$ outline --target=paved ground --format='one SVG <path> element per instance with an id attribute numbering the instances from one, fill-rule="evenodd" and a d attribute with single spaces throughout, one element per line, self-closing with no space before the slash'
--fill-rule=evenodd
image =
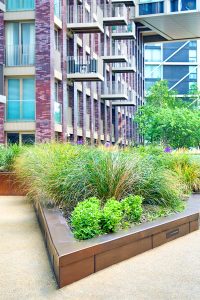
<path id="1" fill-rule="evenodd" d="M 200 231 L 195 232 L 187 236 L 133 258 L 95 274 L 65 288 L 58 290 L 51 270 L 41 234 L 37 222 L 32 206 L 26 203 L 24 197 L 0 197 L 0 210 L 1 214 L 0 221 L 0 299 L 3 300 L 55 299 L 66 300 L 108 300 L 112 299 L 129 300 L 160 300 L 164 299 L 193 300 L 200 299 Z"/>

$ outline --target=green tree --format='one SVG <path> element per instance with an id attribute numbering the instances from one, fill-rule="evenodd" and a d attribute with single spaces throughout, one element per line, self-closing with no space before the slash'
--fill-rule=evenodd
<path id="1" fill-rule="evenodd" d="M 194 147 L 200 145 L 200 111 L 197 106 L 194 106 L 187 103 L 176 97 L 176 92 L 169 90 L 167 81 L 159 81 L 151 88 L 146 98 L 146 104 L 140 108 L 134 121 L 138 123 L 140 129 L 140 133 L 143 134 L 145 141 L 152 143 L 162 143 L 166 145 L 169 145 L 175 148 L 182 147 Z"/>

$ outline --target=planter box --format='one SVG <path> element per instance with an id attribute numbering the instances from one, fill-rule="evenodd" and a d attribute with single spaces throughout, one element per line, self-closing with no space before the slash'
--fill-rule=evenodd
<path id="1" fill-rule="evenodd" d="M 136 226 L 134 226 L 127 230 L 122 230 L 117 233 L 109 234 L 105 235 L 85 241 L 78 241 L 74 238 L 72 233 L 60 211 L 56 209 L 49 209 L 42 207 L 40 203 L 35 203 L 35 208 L 48 251 L 51 262 L 58 284 L 60 288 L 79 280 L 107 267 L 124 260 L 173 240 L 199 229 L 200 205 L 200 194 L 193 194 L 189 200 L 187 207 L 184 212 L 172 215 L 165 218 L 161 218 L 153 222 L 146 223 Z M 22 196 L 26 195 L 26 191 L 22 189 L 20 185 L 16 180 L 15 173 L 0 173 L 0 195 L 7 196 L 9 195 Z"/>
<path id="2" fill-rule="evenodd" d="M 200 195 L 196 194 L 189 199 L 187 207 L 184 212 L 172 215 L 165 218 L 161 218 L 153 222 L 150 222 L 135 226 L 127 230 L 122 230 L 117 233 L 105 235 L 85 241 L 78 241 L 74 239 L 73 235 L 61 213 L 60 210 L 43 208 L 38 202 L 35 205 L 36 212 L 39 220 L 55 275 L 60 288 L 72 283 L 78 280 L 114 264 L 161 245 L 199 229 Z"/>
<path id="3" fill-rule="evenodd" d="M 20 184 L 17 180 L 14 172 L 0 172 L 0 196 L 22 196 L 26 195 L 26 191 L 23 189 L 22 188 Z"/>

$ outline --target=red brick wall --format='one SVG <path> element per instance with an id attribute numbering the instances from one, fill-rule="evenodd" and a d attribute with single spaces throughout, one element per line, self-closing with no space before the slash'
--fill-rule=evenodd
<path id="1" fill-rule="evenodd" d="M 53 139 L 55 135 L 54 130 L 54 101 L 53 97 L 54 81 L 54 70 L 53 66 L 54 60 L 54 0 L 36 0 L 35 3 L 36 10 L 35 11 L 36 50 L 36 66 L 35 64 L 36 72 L 36 142 L 42 142 L 47 141 Z"/>
<path id="2" fill-rule="evenodd" d="M 4 64 L 4 48 L 5 38 L 4 31 L 4 13 L 0 11 L 0 64 Z M 3 144 L 5 141 L 4 126 L 5 108 L 5 104 L 1 103 L 0 104 L 0 144 Z"/>

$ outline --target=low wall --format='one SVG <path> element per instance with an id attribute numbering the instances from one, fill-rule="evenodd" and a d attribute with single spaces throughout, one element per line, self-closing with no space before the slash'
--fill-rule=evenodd
<path id="1" fill-rule="evenodd" d="M 126 230 L 122 230 L 116 233 L 104 235 L 99 237 L 84 241 L 78 241 L 74 238 L 70 229 L 61 213 L 58 209 L 49 209 L 45 208 L 39 203 L 35 203 L 35 209 L 49 254 L 50 259 L 58 284 L 60 288 L 65 286 L 112 265 L 154 248 L 199 229 L 200 205 L 200 194 L 193 194 L 190 198 L 187 204 L 187 208 L 181 213 L 174 214 L 167 217 L 158 219 L 152 222 L 148 222 L 137 226 L 133 226 Z M 23 196 L 27 194 L 17 181 L 14 173 L 0 173 L 0 195 L 5 196 L 15 195 L 16 196 Z"/>
<path id="2" fill-rule="evenodd" d="M 153 222 L 146 223 L 136 226 L 134 226 L 127 230 L 122 230 L 117 233 L 109 234 L 105 235 L 85 241 L 78 241 L 74 238 L 72 233 L 65 220 L 57 209 L 49 209 L 43 208 L 38 202 L 35 206 L 36 211 L 42 229 L 52 265 L 60 288 L 65 286 L 112 265 L 154 248 L 199 229 L 200 195 L 193 195 L 189 200 L 187 209 L 182 213 L 175 214 L 165 218 L 161 218 Z"/>
<path id="3" fill-rule="evenodd" d="M 11 196 L 13 195 L 18 196 L 22 196 L 26 195 L 26 191 L 25 191 L 17 180 L 15 173 L 11 172 L 0 172 L 0 195 L 3 196 Z"/>

